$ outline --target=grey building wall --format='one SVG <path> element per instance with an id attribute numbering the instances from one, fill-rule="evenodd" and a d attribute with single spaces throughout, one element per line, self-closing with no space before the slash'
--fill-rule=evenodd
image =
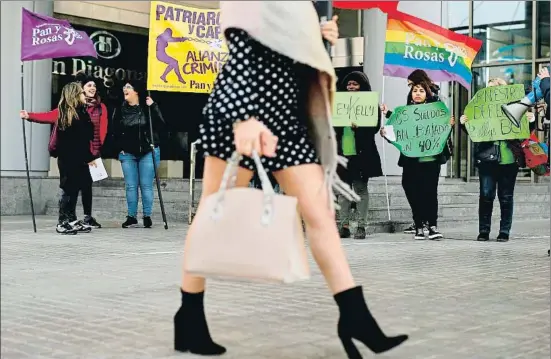
<path id="1" fill-rule="evenodd" d="M 21 177 L 25 176 L 25 166 L 23 140 L 23 132 L 19 112 L 21 108 L 21 64 L 20 60 L 22 7 L 49 16 L 53 15 L 53 1 L 1 1 L 1 50 L 2 56 L 0 77 L 1 81 L 1 130 L 0 151 L 1 177 L 12 176 Z M 42 60 L 24 63 L 24 94 L 25 108 L 29 111 L 45 111 L 51 109 L 51 60 Z M 27 122 L 26 127 L 28 156 L 31 176 L 46 176 L 49 169 L 49 154 L 47 148 L 50 132 L 50 125 L 32 124 Z"/>

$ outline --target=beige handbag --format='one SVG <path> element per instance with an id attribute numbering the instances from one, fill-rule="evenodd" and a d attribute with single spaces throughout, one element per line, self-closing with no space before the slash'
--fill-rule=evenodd
<path id="1" fill-rule="evenodd" d="M 288 283 L 308 279 L 310 274 L 301 222 L 297 212 L 297 198 L 276 194 L 257 154 L 252 153 L 263 189 L 247 188 L 235 188 L 236 177 L 240 155 L 234 153 L 225 170 L 219 191 L 203 199 L 194 218 L 193 230 L 189 236 L 184 261 L 184 269 L 191 274 L 209 278 L 227 278 Z"/>

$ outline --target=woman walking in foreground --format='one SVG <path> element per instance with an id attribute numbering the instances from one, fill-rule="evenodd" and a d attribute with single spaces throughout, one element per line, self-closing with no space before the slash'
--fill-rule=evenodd
<path id="1" fill-rule="evenodd" d="M 362 287 L 354 282 L 339 236 L 334 217 L 333 187 L 350 199 L 358 199 L 350 188 L 335 175 L 338 162 L 336 142 L 330 119 L 331 98 L 335 85 L 335 73 L 330 59 L 323 45 L 318 18 L 311 2 L 221 1 L 223 29 L 231 56 L 218 76 L 212 93 L 204 109 L 205 121 L 200 127 L 201 143 L 206 155 L 200 208 L 206 197 L 218 191 L 226 164 L 234 150 L 245 156 L 240 163 L 237 175 L 237 186 L 247 187 L 256 167 L 250 156 L 254 150 L 261 156 L 264 169 L 272 172 L 285 194 L 297 198 L 304 220 L 313 255 L 339 307 L 338 335 L 342 342 L 349 358 L 362 358 L 352 339 L 360 340 L 375 353 L 382 353 L 397 346 L 407 339 L 406 335 L 388 337 L 382 332 L 365 303 Z M 174 318 L 175 332 L 175 350 L 205 355 L 221 355 L 227 350 L 211 339 L 205 316 L 203 301 L 206 279 L 184 272 L 181 288 L 182 304 Z M 339 38 L 335 18 L 321 28 L 324 38 L 333 43 Z M 193 222 L 186 238 L 186 248 L 194 230 Z"/>

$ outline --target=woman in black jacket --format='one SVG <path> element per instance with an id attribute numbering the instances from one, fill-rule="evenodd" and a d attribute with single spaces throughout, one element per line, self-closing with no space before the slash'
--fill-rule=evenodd
<path id="1" fill-rule="evenodd" d="M 141 190 L 143 211 L 143 226 L 149 229 L 152 225 L 151 217 L 154 197 L 153 184 L 155 171 L 154 164 L 158 167 L 160 160 L 160 152 L 157 132 L 165 122 L 158 106 L 149 96 L 142 100 L 145 90 L 138 82 L 127 81 L 123 88 L 124 100 L 121 106 L 114 111 L 112 125 L 113 129 L 112 136 L 113 145 L 121 163 L 125 182 L 128 213 L 126 220 L 122 225 L 123 228 L 133 227 L 138 224 L 137 216 L 138 204 L 138 186 Z M 151 108 L 151 119 L 153 127 L 153 135 L 154 147 L 152 146 L 149 120 L 149 112 L 144 103 Z"/>
<path id="2" fill-rule="evenodd" d="M 375 136 L 381 126 L 381 112 L 378 107 L 378 122 L 376 127 L 338 127 L 334 128 L 337 142 L 338 154 L 348 159 L 347 169 L 339 165 L 338 172 L 341 179 L 353 187 L 354 191 L 360 196 L 360 202 L 355 206 L 358 213 L 358 225 L 354 235 L 354 239 L 364 239 L 366 235 L 366 229 L 368 218 L 369 201 L 368 186 L 369 178 L 382 176 L 381 161 L 375 141 Z M 368 77 L 362 72 L 354 71 L 343 78 L 339 91 L 372 91 Z M 339 200 L 341 222 L 340 233 L 341 238 L 347 238 L 351 236 L 349 225 L 352 202 L 340 195 Z"/>
<path id="3" fill-rule="evenodd" d="M 400 154 L 398 165 L 403 168 L 402 181 L 402 185 L 412 211 L 415 229 L 415 234 L 414 238 L 420 240 L 425 239 L 425 231 L 428 231 L 428 238 L 432 240 L 438 240 L 444 237 L 437 229 L 438 209 L 438 187 L 441 165 L 447 163 L 452 153 L 451 135 L 447 140 L 447 144 L 442 153 L 436 156 L 413 158 Z M 419 83 L 413 83 L 408 97 L 408 101 L 407 105 L 416 105 L 436 102 L 440 99 L 432 93 L 433 86 L 432 82 L 423 81 Z M 391 117 L 391 112 L 383 105 L 387 117 Z M 453 115 L 450 119 L 450 125 L 454 125 L 455 121 Z M 384 137 L 384 127 L 380 132 Z"/>
<path id="4" fill-rule="evenodd" d="M 94 128 L 86 107 L 86 97 L 81 84 L 73 82 L 63 87 L 58 107 L 59 113 L 56 130 L 56 151 L 58 155 L 58 164 L 60 176 L 60 186 L 62 193 L 59 203 L 59 218 L 56 232 L 63 234 L 75 234 L 80 231 L 89 232 L 93 228 L 80 222 L 69 222 L 76 217 L 75 211 L 79 190 L 91 185 L 92 180 L 89 167 L 95 165 L 94 161 L 97 157 L 92 154 L 91 143 L 94 137 Z"/>

